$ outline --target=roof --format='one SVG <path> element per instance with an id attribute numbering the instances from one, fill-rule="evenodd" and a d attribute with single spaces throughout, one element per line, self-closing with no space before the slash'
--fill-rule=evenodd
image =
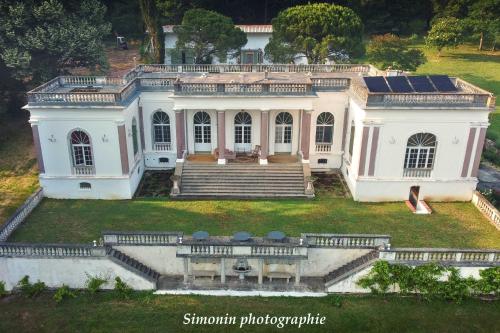
<path id="1" fill-rule="evenodd" d="M 248 33 L 272 33 L 273 29 L 272 30 L 272 25 L 260 24 L 251 24 L 249 25 L 236 25 L 236 27 L 240 28 L 243 32 Z M 173 33 L 173 31 L 174 25 L 164 25 L 163 28 L 164 33 Z"/>

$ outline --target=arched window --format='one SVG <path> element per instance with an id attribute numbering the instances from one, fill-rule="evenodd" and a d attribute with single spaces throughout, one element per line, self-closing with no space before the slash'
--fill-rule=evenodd
<path id="1" fill-rule="evenodd" d="M 170 124 L 170 120 L 168 114 L 162 111 L 158 111 L 153 114 L 152 122 L 153 124 L 153 134 L 154 150 L 169 150 L 171 141 Z"/>
<path id="2" fill-rule="evenodd" d="M 405 156 L 404 169 L 432 169 L 435 156 L 436 148 L 437 143 L 435 135 L 428 133 L 418 133 L 413 135 L 408 139 Z"/>
<path id="3" fill-rule="evenodd" d="M 240 112 L 236 114 L 234 121 L 235 127 L 235 149 L 238 151 L 245 151 L 251 149 L 251 135 L 252 119 L 249 113 L 245 112 Z"/>
<path id="4" fill-rule="evenodd" d="M 333 143 L 334 116 L 329 112 L 323 112 L 317 117 L 316 126 L 316 144 L 329 144 Z"/>
<path id="5" fill-rule="evenodd" d="M 134 156 L 136 156 L 138 152 L 139 148 L 138 149 L 138 145 L 137 126 L 137 122 L 135 118 L 133 118 L 132 121 L 132 130 L 133 148 Z"/>
<path id="6" fill-rule="evenodd" d="M 198 111 L 200 112 L 195 113 L 193 121 L 194 122 L 195 138 L 195 143 L 211 143 L 211 121 L 210 117 L 208 113 L 203 111 Z"/>
<path id="7" fill-rule="evenodd" d="M 73 159 L 73 167 L 92 167 L 93 165 L 92 149 L 90 139 L 88 135 L 84 131 L 80 130 L 74 130 L 70 136 L 70 142 Z"/>
<path id="8" fill-rule="evenodd" d="M 276 127 L 275 136 L 275 143 L 282 144 L 290 144 L 292 140 L 292 132 L 293 118 L 291 114 L 287 112 L 280 112 L 276 117 L 275 123 Z"/>

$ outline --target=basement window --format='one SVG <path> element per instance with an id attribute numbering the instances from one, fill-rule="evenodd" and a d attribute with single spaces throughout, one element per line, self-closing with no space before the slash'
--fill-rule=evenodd
<path id="1" fill-rule="evenodd" d="M 323 158 L 324 159 L 318 159 L 318 164 L 327 164 L 328 162 L 328 160 Z"/>
<path id="2" fill-rule="evenodd" d="M 159 159 L 159 163 L 169 163 L 169 159 L 165 157 L 160 157 Z"/>
<path id="3" fill-rule="evenodd" d="M 79 183 L 79 185 L 80 189 L 85 190 L 90 190 L 91 188 L 91 184 L 87 182 L 83 182 Z"/>

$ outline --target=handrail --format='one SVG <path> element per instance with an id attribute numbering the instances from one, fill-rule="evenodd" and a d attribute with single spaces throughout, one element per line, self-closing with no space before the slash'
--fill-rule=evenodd
<path id="1" fill-rule="evenodd" d="M 393 249 L 381 250 L 379 258 L 390 262 L 401 263 L 428 263 L 432 262 L 451 263 L 481 264 L 500 265 L 500 250 L 490 249 L 464 249 L 442 248 L 391 248 Z"/>
<path id="2" fill-rule="evenodd" d="M 102 234 L 103 240 L 105 245 L 113 244 L 120 245 L 172 245 L 176 244 L 178 240 L 184 234 L 181 232 L 160 232 L 138 231 L 125 232 L 113 231 L 103 231 Z"/>
<path id="3" fill-rule="evenodd" d="M 84 244 L 36 244 L 14 243 L 0 243 L 0 257 L 68 257 L 93 257 L 98 256 L 100 257 L 105 256 L 105 248 Z"/>

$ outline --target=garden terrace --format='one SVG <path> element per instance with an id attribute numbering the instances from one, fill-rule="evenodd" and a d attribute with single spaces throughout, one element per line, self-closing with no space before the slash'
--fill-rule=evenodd
<path id="1" fill-rule="evenodd" d="M 358 203 L 351 199 L 341 198 L 325 191 L 320 191 L 317 198 L 307 201 L 290 199 L 241 201 L 237 200 L 201 200 L 185 201 L 149 199 L 119 200 L 62 200 L 44 199 L 21 226 L 9 237 L 8 242 L 63 243 L 89 243 L 100 238 L 102 230 L 118 230 L 137 233 L 178 230 L 188 235 L 199 230 L 205 230 L 212 235 L 230 235 L 243 229 L 258 237 L 274 230 L 282 230 L 287 236 L 307 238 L 307 243 L 314 246 L 328 245 L 333 242 L 338 246 L 353 244 L 369 247 L 380 243 L 379 238 L 358 240 L 353 234 L 387 234 L 392 236 L 391 243 L 393 247 L 487 248 L 500 249 L 500 232 L 470 203 L 430 203 L 433 213 L 429 215 L 417 215 L 410 212 L 404 203 Z M 322 237 L 316 237 L 314 233 L 350 234 L 348 239 Z M 118 237 L 123 243 L 138 241 L 125 234 Z M 160 241 L 147 233 L 139 238 Z M 175 242 L 176 236 L 172 235 L 162 242 Z"/>

